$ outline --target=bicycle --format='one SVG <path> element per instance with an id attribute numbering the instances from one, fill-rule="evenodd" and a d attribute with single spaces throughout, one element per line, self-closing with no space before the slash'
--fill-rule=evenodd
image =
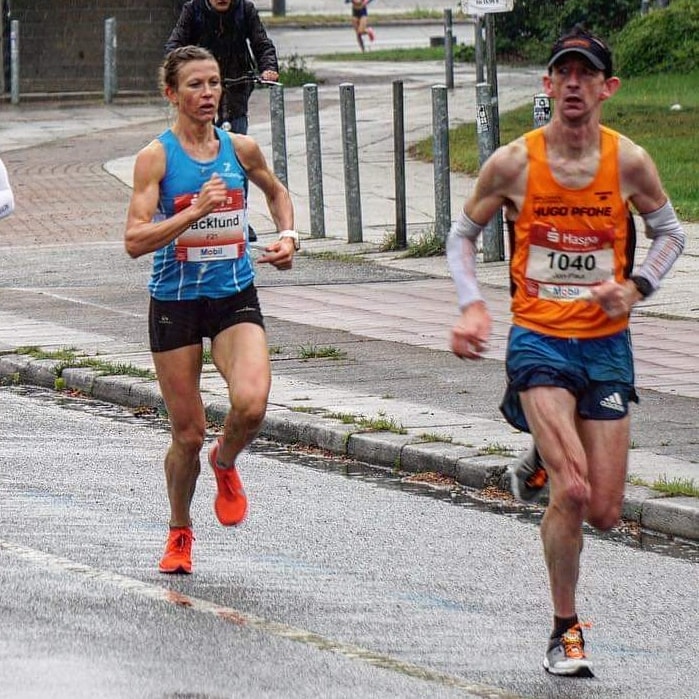
<path id="1" fill-rule="evenodd" d="M 223 92 L 219 109 L 219 113 L 223 115 L 227 113 L 227 99 L 228 90 L 232 88 L 249 85 L 253 90 L 255 86 L 267 87 L 282 86 L 281 82 L 263 79 L 256 71 L 250 70 L 243 75 L 236 78 L 225 78 L 222 80 Z M 226 120 L 221 123 L 221 129 L 228 131 L 232 130 L 230 122 Z"/>

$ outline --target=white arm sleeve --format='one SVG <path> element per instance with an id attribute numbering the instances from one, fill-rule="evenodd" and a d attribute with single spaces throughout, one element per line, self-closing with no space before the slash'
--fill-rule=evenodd
<path id="1" fill-rule="evenodd" d="M 7 216 L 14 211 L 14 198 L 12 190 L 10 186 L 6 169 L 1 159 L 0 162 L 0 218 Z"/>
<path id="2" fill-rule="evenodd" d="M 635 273 L 649 281 L 655 291 L 658 288 L 663 277 L 668 273 L 672 266 L 683 250 L 686 242 L 686 235 L 683 230 L 669 199 L 665 204 L 655 211 L 641 215 L 646 225 L 645 235 L 652 240 L 650 248 L 643 262 Z"/>
<path id="3" fill-rule="evenodd" d="M 476 259 L 476 241 L 483 227 L 474 222 L 462 211 L 452 226 L 447 239 L 446 250 L 447 259 L 452 278 L 455 284 L 459 306 L 461 310 L 472 303 L 483 299 L 477 283 L 475 267 Z"/>

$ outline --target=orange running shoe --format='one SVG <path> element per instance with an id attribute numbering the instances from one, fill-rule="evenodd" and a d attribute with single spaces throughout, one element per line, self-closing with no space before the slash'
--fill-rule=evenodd
<path id="1" fill-rule="evenodd" d="M 160 572 L 170 574 L 188 574 L 192 573 L 191 551 L 194 538 L 193 532 L 191 527 L 171 527 L 169 533 L 164 554 L 160 561 L 159 566 Z"/>
<path id="2" fill-rule="evenodd" d="M 592 665 L 584 650 L 585 644 L 581 627 L 590 625 L 577 623 L 566 631 L 562 636 L 550 640 L 549 645 L 544 658 L 543 665 L 547 672 L 556 675 L 583 677 L 589 678 L 594 677 Z"/>
<path id="3" fill-rule="evenodd" d="M 220 441 L 218 439 L 209 452 L 209 462 L 215 474 L 218 492 L 214 502 L 214 510 L 219 522 L 225 526 L 234 526 L 242 523 L 246 516 L 248 507 L 247 498 L 239 475 L 234 465 L 228 468 L 222 468 L 217 465 L 217 457 Z"/>
<path id="4" fill-rule="evenodd" d="M 513 466 L 508 469 L 511 480 L 511 489 L 515 497 L 522 502 L 528 503 L 533 501 L 544 494 L 548 481 L 548 475 L 542 460 L 535 445 Z"/>

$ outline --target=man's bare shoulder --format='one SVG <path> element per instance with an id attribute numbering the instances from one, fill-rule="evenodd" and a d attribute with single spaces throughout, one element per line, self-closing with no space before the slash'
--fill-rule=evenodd
<path id="1" fill-rule="evenodd" d="M 632 174 L 634 170 L 647 164 L 651 157 L 644 148 L 623 134 L 620 134 L 619 141 L 619 160 L 623 172 L 628 172 Z"/>
<path id="2" fill-rule="evenodd" d="M 516 177 L 521 174 L 522 170 L 527 164 L 527 150 L 524 137 L 522 136 L 505 145 L 498 148 L 493 154 L 488 162 L 496 174 L 505 179 L 511 179 Z"/>

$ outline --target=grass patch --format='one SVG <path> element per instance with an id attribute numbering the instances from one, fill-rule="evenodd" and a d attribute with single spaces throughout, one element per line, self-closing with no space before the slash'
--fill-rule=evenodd
<path id="1" fill-rule="evenodd" d="M 394 418 L 387 416 L 384 412 L 379 412 L 377 417 L 371 418 L 360 415 L 356 415 L 349 413 L 327 413 L 328 418 L 340 420 L 343 424 L 355 424 L 365 429 L 373 431 L 386 431 L 398 434 L 406 434 L 407 430 L 398 422 Z"/>
<path id="2" fill-rule="evenodd" d="M 664 476 L 653 482 L 652 489 L 674 496 L 680 496 L 699 497 L 699 485 L 696 484 L 694 479 L 686 478 L 678 478 L 668 479 Z"/>
<path id="3" fill-rule="evenodd" d="M 435 433 L 423 433 L 419 435 L 419 439 L 424 442 L 431 443 L 453 443 L 453 438 L 448 435 L 442 435 Z"/>
<path id="4" fill-rule="evenodd" d="M 515 453 L 509 448 L 496 442 L 495 442 L 484 447 L 478 448 L 478 455 L 494 455 L 511 456 L 515 456 Z"/>
<path id="5" fill-rule="evenodd" d="M 408 258 L 418 258 L 445 255 L 445 240 L 440 237 L 432 226 L 432 228 L 419 234 L 417 238 L 409 240 L 405 249 L 399 247 L 395 233 L 388 233 L 382 240 L 379 247 L 379 252 L 402 252 L 401 257 Z"/>
<path id="6" fill-rule="evenodd" d="M 319 81 L 315 75 L 307 66 L 305 59 L 297 54 L 293 54 L 280 63 L 279 76 L 278 81 L 286 87 L 300 87 L 308 83 L 317 84 Z"/>
<path id="7" fill-rule="evenodd" d="M 344 351 L 332 346 L 319 346 L 312 345 L 310 346 L 303 346 L 299 348 L 299 358 L 304 359 L 327 359 L 336 360 L 345 358 L 348 355 Z"/>
<path id="8" fill-rule="evenodd" d="M 342 62 L 350 61 L 363 62 L 419 62 L 438 61 L 443 62 L 445 58 L 445 50 L 443 46 L 434 47 L 416 47 L 377 49 L 364 52 L 338 53 L 319 55 L 317 59 L 329 62 L 337 61 Z M 475 47 L 462 45 L 454 48 L 454 62 L 475 62 Z"/>
<path id="9" fill-rule="evenodd" d="M 433 227 L 429 230 L 421 234 L 414 241 L 409 241 L 407 249 L 402 256 L 408 258 L 429 257 L 443 255 L 445 252 L 445 241 L 442 237 L 438 235 Z"/>
<path id="10" fill-rule="evenodd" d="M 10 353 L 27 355 L 39 360 L 46 359 L 56 361 L 56 365 L 52 369 L 56 376 L 60 378 L 64 370 L 70 368 L 89 368 L 97 371 L 103 375 L 122 375 L 155 380 L 155 374 L 149 369 L 144 369 L 127 364 L 109 362 L 89 357 L 79 356 L 74 348 L 68 348 L 52 351 L 46 351 L 36 347 L 27 346 L 18 348 Z"/>
<path id="11" fill-rule="evenodd" d="M 630 485 L 646 487 L 673 496 L 678 496 L 699 497 L 699 487 L 693 478 L 675 478 L 669 479 L 665 476 L 658 478 L 651 484 L 636 474 L 628 474 L 627 481 Z"/>
<path id="12" fill-rule="evenodd" d="M 665 187 L 681 219 L 692 221 L 699 221 L 699 190 L 696 186 L 696 135 L 699 131 L 699 70 L 688 74 L 639 77 L 626 79 L 620 91 L 604 104 L 602 122 L 610 127 L 623 133 L 648 151 L 656 163 Z M 464 124 L 450 131 L 450 167 L 452 171 L 475 176 L 479 170 L 477 137 L 474 124 Z M 532 128 L 532 106 L 527 105 L 500 115 L 501 144 L 508 143 Z M 431 162 L 433 140 L 431 136 L 408 148 L 410 156 Z M 674 111 L 669 108 L 675 104 L 680 104 L 682 109 Z"/>
<path id="13" fill-rule="evenodd" d="M 402 252 L 401 257 L 408 258 L 417 258 L 439 256 L 445 254 L 445 240 L 439 236 L 433 225 L 430 229 L 419 234 L 418 237 L 408 241 L 405 249 L 399 247 L 395 233 L 388 233 L 383 239 L 379 247 L 379 252 Z"/>

